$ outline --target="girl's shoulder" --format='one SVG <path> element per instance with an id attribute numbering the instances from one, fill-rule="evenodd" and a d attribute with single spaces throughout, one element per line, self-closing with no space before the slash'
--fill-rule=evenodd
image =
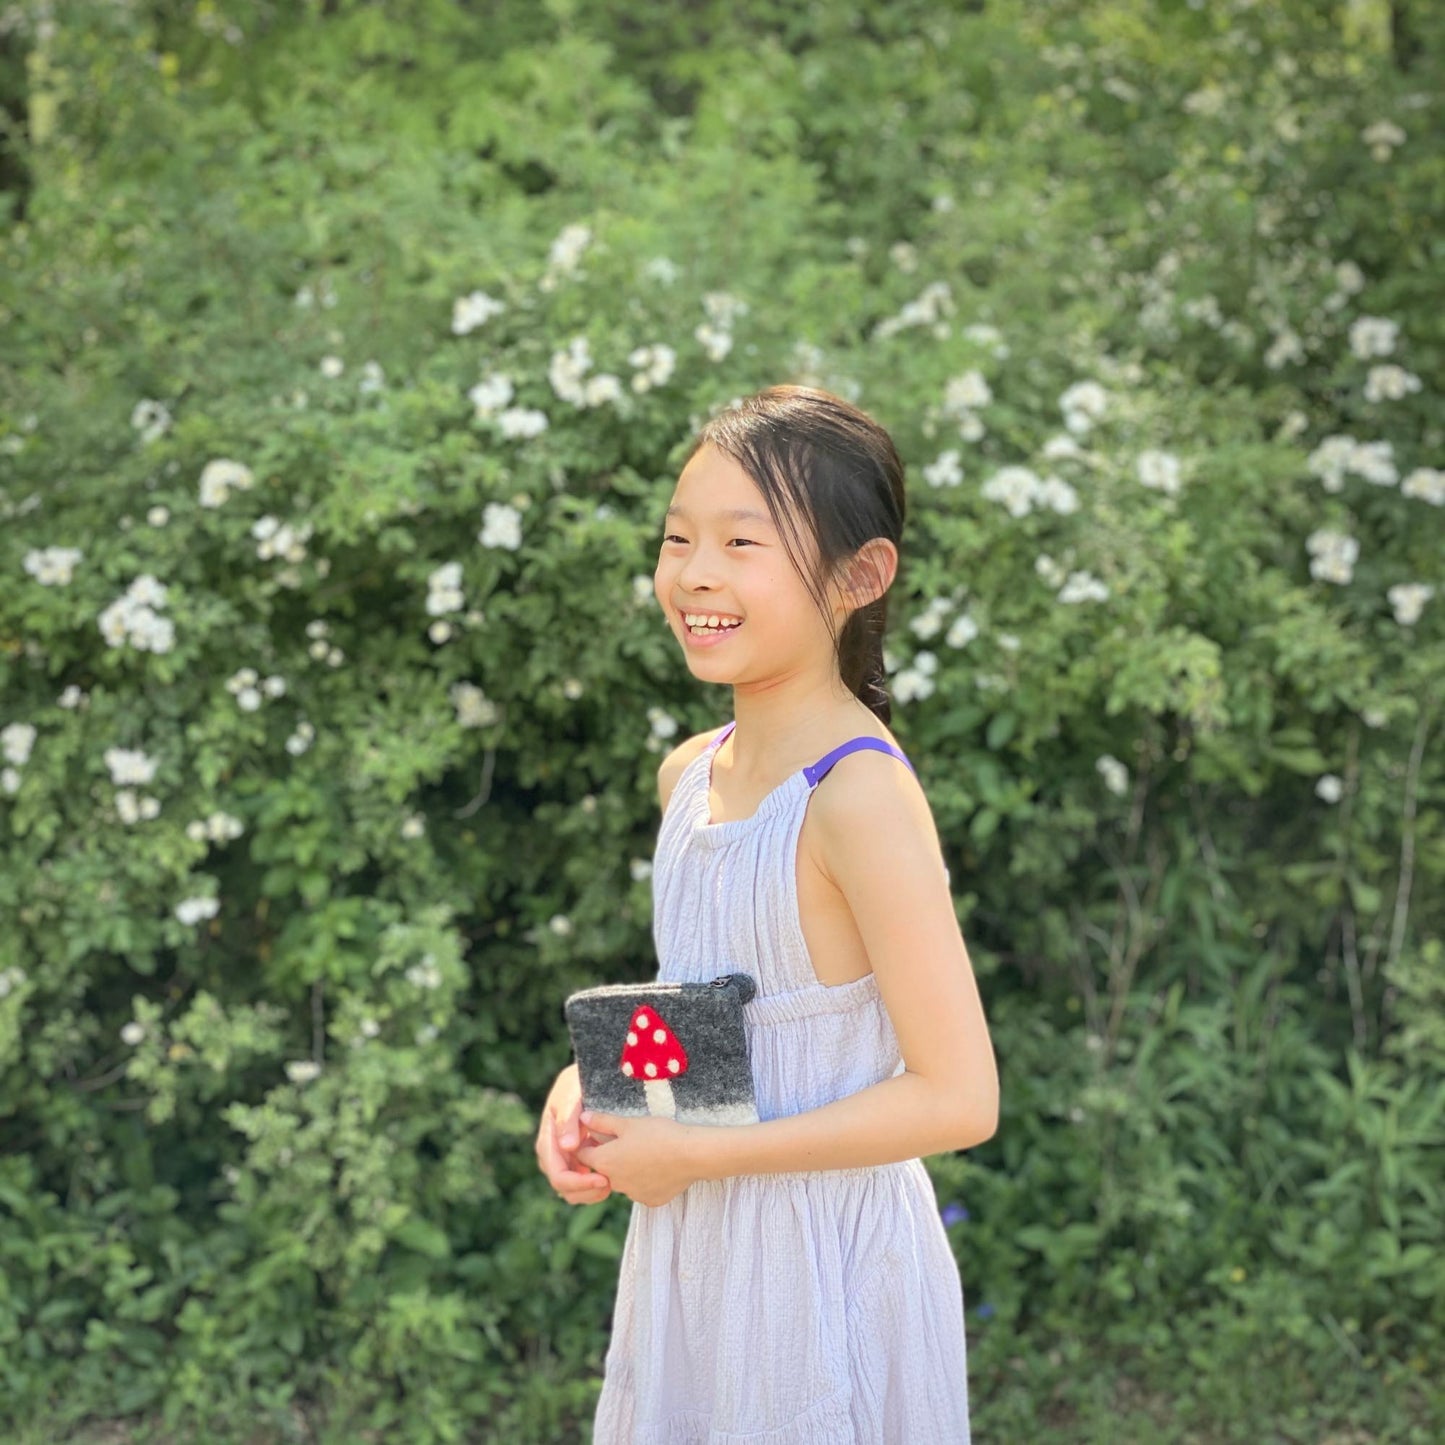
<path id="1" fill-rule="evenodd" d="M 673 790 L 682 773 L 729 725 L 725 724 L 714 729 L 691 736 L 675 747 L 663 758 L 658 770 L 658 789 L 660 808 L 665 813 Z"/>

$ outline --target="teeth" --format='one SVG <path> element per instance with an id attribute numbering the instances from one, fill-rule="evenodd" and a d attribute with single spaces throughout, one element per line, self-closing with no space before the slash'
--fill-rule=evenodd
<path id="1" fill-rule="evenodd" d="M 740 625 L 739 621 L 725 619 L 713 614 L 701 614 L 683 613 L 684 619 L 689 627 L 698 628 L 709 628 L 713 630 L 723 630 L 733 626 Z"/>

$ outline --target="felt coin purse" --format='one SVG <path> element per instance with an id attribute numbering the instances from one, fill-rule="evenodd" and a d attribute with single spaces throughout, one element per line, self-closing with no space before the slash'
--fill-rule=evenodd
<path id="1" fill-rule="evenodd" d="M 686 1123 L 734 1124 L 759 1122 L 742 1008 L 756 993 L 756 981 L 747 973 L 728 973 L 707 982 L 662 982 L 604 985 L 573 992 L 562 1005 L 577 1064 L 584 1108 L 630 1117 L 665 1116 Z"/>

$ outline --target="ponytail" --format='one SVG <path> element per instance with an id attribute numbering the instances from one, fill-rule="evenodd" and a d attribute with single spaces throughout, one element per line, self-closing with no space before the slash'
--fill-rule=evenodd
<path id="1" fill-rule="evenodd" d="M 891 724 L 891 704 L 886 685 L 883 655 L 883 637 L 886 625 L 886 594 L 852 613 L 848 618 L 839 637 L 838 654 L 840 675 L 845 685 L 886 725 Z"/>

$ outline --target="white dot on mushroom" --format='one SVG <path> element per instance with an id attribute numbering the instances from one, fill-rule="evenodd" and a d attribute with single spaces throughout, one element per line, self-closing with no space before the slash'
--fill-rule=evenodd
<path id="1" fill-rule="evenodd" d="M 650 1062 L 644 1065 L 644 1070 L 649 1077 L 655 1077 L 657 1070 L 655 1063 Z"/>
<path id="2" fill-rule="evenodd" d="M 634 1031 L 629 1031 L 626 1037 L 626 1040 L 629 1045 L 635 1045 L 638 1041 L 638 1034 Z"/>
<path id="3" fill-rule="evenodd" d="M 622 1063 L 621 1070 L 626 1076 L 631 1077 L 633 1074 L 633 1065 L 630 1063 Z"/>
<path id="4" fill-rule="evenodd" d="M 646 1028 L 648 1025 L 648 1016 L 644 1013 L 639 1013 L 636 1020 L 637 1026 L 641 1028 Z"/>
<path id="5" fill-rule="evenodd" d="M 680 1068 L 679 1060 L 673 1058 L 668 1060 L 668 1068 L 671 1073 L 675 1074 L 679 1072 Z"/>
<path id="6" fill-rule="evenodd" d="M 666 1029 L 659 1028 L 653 1031 L 653 1038 L 656 1043 L 663 1043 L 666 1039 Z"/>

